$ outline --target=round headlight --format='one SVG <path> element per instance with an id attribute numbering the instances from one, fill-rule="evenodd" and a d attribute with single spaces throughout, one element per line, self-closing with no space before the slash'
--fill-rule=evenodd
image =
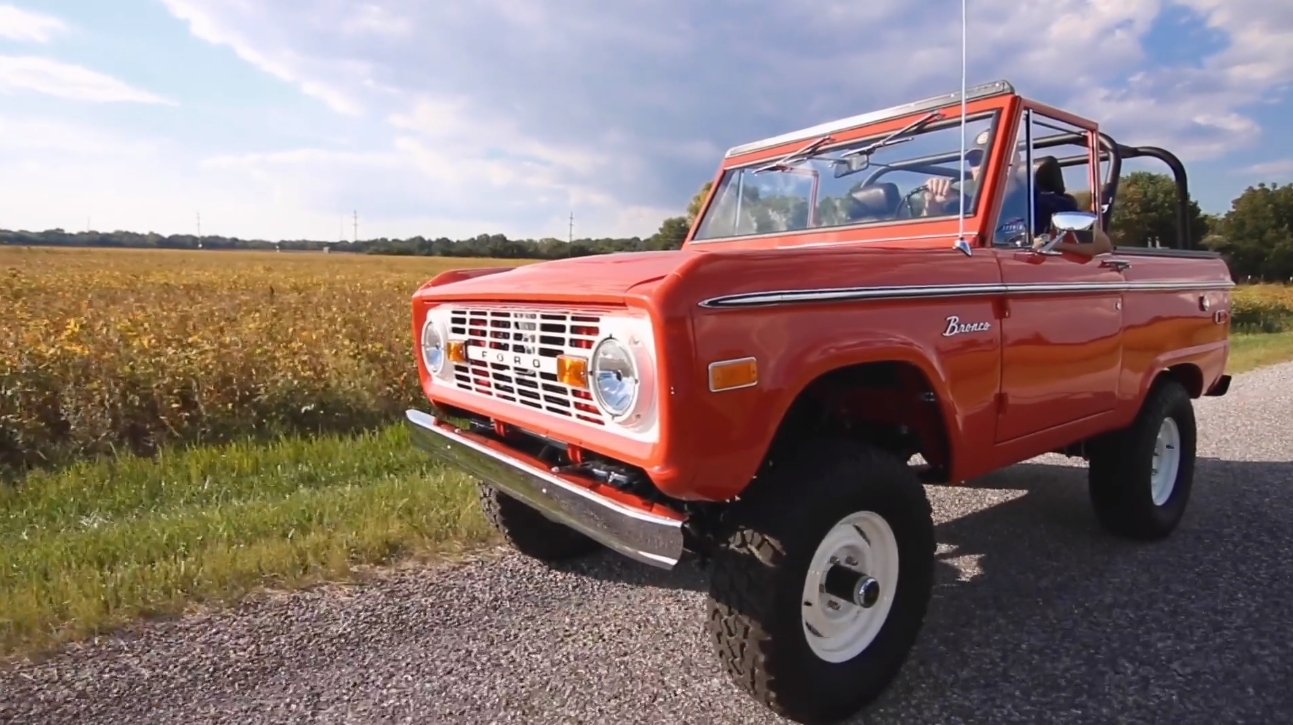
<path id="1" fill-rule="evenodd" d="M 591 368 L 592 390 L 599 405 L 614 418 L 626 415 L 632 408 L 636 400 L 640 383 L 632 354 L 624 344 L 613 338 L 608 338 L 599 343 L 593 351 Z"/>
<path id="2" fill-rule="evenodd" d="M 422 352 L 424 363 L 433 374 L 437 374 L 442 370 L 446 357 L 445 344 L 444 339 L 433 320 L 429 319 L 425 323 L 422 330 Z"/>

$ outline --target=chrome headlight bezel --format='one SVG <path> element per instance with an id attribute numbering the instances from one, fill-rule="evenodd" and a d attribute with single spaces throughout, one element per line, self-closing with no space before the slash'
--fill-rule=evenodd
<path id="1" fill-rule="evenodd" d="M 445 369 L 448 361 L 447 336 L 441 325 L 434 314 L 429 313 L 422 327 L 420 353 L 424 365 L 432 375 L 439 376 Z M 432 354 L 437 349 L 439 353 L 438 362 L 432 360 Z M 429 344 L 430 340 L 435 344 Z"/>
<path id="2" fill-rule="evenodd" d="M 621 434 L 639 440 L 656 441 L 659 433 L 655 331 L 651 318 L 643 311 L 607 314 L 601 318 L 601 335 L 592 345 L 588 371 L 588 389 L 593 402 L 606 418 L 608 423 Z M 637 385 L 627 411 L 620 413 L 606 405 L 597 389 L 594 362 L 611 338 L 621 345 L 630 363 Z"/>
<path id="3" fill-rule="evenodd" d="M 636 356 L 630 346 L 613 336 L 608 336 L 599 341 L 593 349 L 589 365 L 588 384 L 595 401 L 607 416 L 616 422 L 621 422 L 636 412 L 642 391 L 642 379 L 639 365 Z M 621 407 L 614 406 L 606 397 L 598 380 L 602 369 L 603 351 L 614 349 L 615 356 L 622 358 L 622 363 L 626 364 L 631 378 L 629 398 Z"/>

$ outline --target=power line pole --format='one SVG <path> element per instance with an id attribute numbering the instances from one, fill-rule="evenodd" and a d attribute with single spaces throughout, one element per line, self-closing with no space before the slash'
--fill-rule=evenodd
<path id="1" fill-rule="evenodd" d="M 202 234 L 201 229 L 201 224 L 200 211 L 196 215 L 196 223 L 197 237 L 201 238 Z"/>
<path id="2" fill-rule="evenodd" d="M 357 209 L 353 213 L 354 235 L 354 242 L 358 242 L 358 234 Z"/>

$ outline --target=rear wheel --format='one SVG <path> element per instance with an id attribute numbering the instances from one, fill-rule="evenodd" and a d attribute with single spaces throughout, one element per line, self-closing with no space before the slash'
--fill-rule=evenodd
<path id="1" fill-rule="evenodd" d="M 591 553 L 601 547 L 598 543 L 581 533 L 547 518 L 533 508 L 485 483 L 478 483 L 478 499 L 485 517 L 494 529 L 503 535 L 510 545 L 522 554 L 546 562 L 560 561 Z"/>
<path id="2" fill-rule="evenodd" d="M 859 710 L 881 694 L 900 670 L 922 626 L 932 589 L 935 540 L 931 508 L 920 483 L 904 462 L 877 448 L 849 441 L 815 441 L 801 448 L 793 460 L 783 462 L 750 496 L 733 505 L 734 532 L 714 554 L 707 629 L 723 665 L 741 688 L 776 712 L 803 722 L 835 721 Z"/>
<path id="3" fill-rule="evenodd" d="M 1176 528 L 1182 518 L 1191 493 L 1196 451 L 1196 423 L 1190 395 L 1178 381 L 1167 379 L 1152 389 L 1136 419 L 1129 428 L 1106 435 L 1092 446 L 1089 470 L 1089 493 L 1099 524 L 1111 533 L 1131 539 L 1152 540 L 1165 538 Z"/>

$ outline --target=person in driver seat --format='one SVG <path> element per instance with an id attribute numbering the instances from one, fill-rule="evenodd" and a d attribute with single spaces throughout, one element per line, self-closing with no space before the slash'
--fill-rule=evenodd
<path id="1" fill-rule="evenodd" d="M 1035 163 L 1033 236 L 1038 237 L 1050 229 L 1053 215 L 1058 212 L 1079 210 L 1076 200 L 1065 191 L 1061 167 L 1054 156 L 1045 156 Z M 1026 174 L 1026 164 L 1022 150 L 1018 150 L 1007 173 L 1006 186 L 993 243 L 997 246 L 1017 245 L 1024 240 L 1028 210 Z M 959 192 L 951 178 L 937 177 L 926 184 L 925 217 L 934 213 L 955 214 L 959 205 Z M 966 189 L 967 205 L 977 191 L 983 162 L 991 141 L 991 132 L 985 129 L 976 137 L 972 146 L 966 152 L 966 159 L 970 166 L 970 179 Z M 1062 243 L 1053 249 L 1091 256 L 1112 250 L 1112 245 L 1106 234 L 1096 227 L 1090 242 Z M 1044 242 L 1038 239 L 1033 246 L 1039 246 Z"/>

